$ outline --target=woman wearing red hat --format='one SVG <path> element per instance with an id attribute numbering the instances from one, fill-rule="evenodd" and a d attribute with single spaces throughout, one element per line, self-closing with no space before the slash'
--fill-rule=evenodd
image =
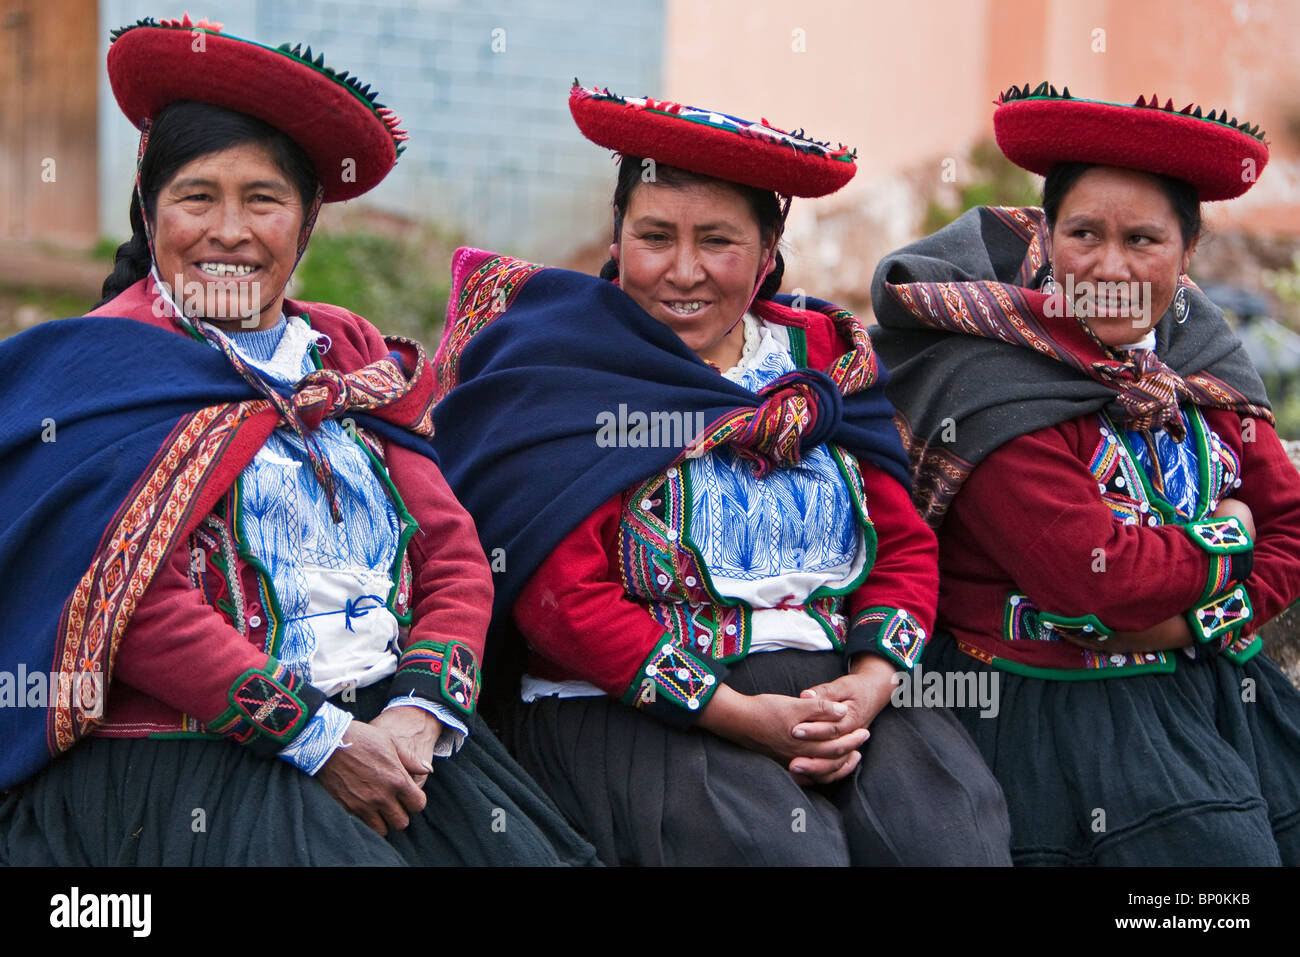
<path id="1" fill-rule="evenodd" d="M 856 171 L 849 151 L 719 113 L 574 86 L 569 105 L 584 135 L 623 154 L 614 199 L 612 258 L 601 279 L 467 249 L 456 254 L 448 328 L 438 354 L 437 445 L 498 572 L 495 626 L 522 634 L 507 732 L 517 755 L 608 863 L 692 864 L 1007 863 L 1007 834 L 1002 797 L 964 732 L 943 712 L 889 707 L 900 673 L 906 682 L 930 628 L 936 593 L 934 539 L 909 506 L 903 453 L 881 388 L 885 375 L 856 316 L 822 301 L 780 295 L 779 243 L 789 196 L 825 196 Z"/>
<path id="2" fill-rule="evenodd" d="M 335 306 L 289 301 L 284 293 L 321 203 L 349 199 L 375 186 L 392 169 L 406 134 L 368 88 L 298 49 L 264 47 L 187 19 L 143 22 L 115 33 L 107 64 L 118 103 L 142 132 L 131 241 L 122 247 L 102 305 L 87 318 L 51 323 L 4 343 L 0 363 L 25 408 L 14 421 L 46 424 L 43 433 L 21 425 L 6 433 L 0 568 L 6 582 L 2 673 L 18 673 L 22 707 L 6 701 L 0 806 L 0 862 L 29 864 L 378 864 L 587 862 L 592 853 L 474 714 L 492 586 L 470 519 L 448 490 L 430 446 L 433 372 L 418 342 L 385 338 L 363 319 Z"/>
<path id="3" fill-rule="evenodd" d="M 880 263 L 872 294 L 882 328 L 873 339 L 896 373 L 889 390 L 913 464 L 915 502 L 940 535 L 939 628 L 924 662 L 950 674 L 1002 672 L 1001 708 L 991 721 L 959 712 L 1008 795 L 1014 860 L 1022 864 L 1298 864 L 1300 854 L 1300 695 L 1262 654 L 1256 629 L 1300 597 L 1300 479 L 1279 442 L 1260 379 L 1218 310 L 1185 275 L 1201 229 L 1200 202 L 1237 197 L 1252 185 L 1269 157 L 1259 128 L 1213 112 L 1140 98 L 1132 106 L 1081 100 L 1046 84 L 1008 90 L 993 117 L 999 145 L 1012 161 L 1046 177 L 1042 209 L 981 208 Z"/>

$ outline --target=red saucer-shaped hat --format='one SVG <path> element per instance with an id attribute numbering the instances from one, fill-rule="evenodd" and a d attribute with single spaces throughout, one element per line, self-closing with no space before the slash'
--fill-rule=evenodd
<path id="1" fill-rule="evenodd" d="M 998 145 L 1009 160 L 1032 172 L 1045 175 L 1056 165 L 1066 162 L 1082 162 L 1134 169 L 1174 177 L 1195 185 L 1203 202 L 1238 197 L 1250 188 L 1268 161 L 1269 151 L 1260 128 L 1212 110 L 1204 116 L 1199 106 L 1190 105 L 1176 112 L 1170 99 L 1162 106 L 1156 96 L 1128 105 L 1073 98 L 1066 87 L 1060 92 L 1045 82 L 1033 89 L 1013 86 L 999 97 L 993 120 Z"/>
<path id="2" fill-rule="evenodd" d="M 581 132 L 593 142 L 627 156 L 649 157 L 663 164 L 789 196 L 816 197 L 834 193 L 856 174 L 855 152 L 841 146 L 837 148 L 806 138 L 802 130 L 792 134 L 772 126 L 765 120 L 755 123 L 717 112 L 649 98 L 623 97 L 598 88 L 583 88 L 575 82 L 569 97 L 570 110 Z"/>
<path id="3" fill-rule="evenodd" d="M 139 128 L 170 103 L 187 100 L 202 102 L 254 116 L 288 135 L 310 157 L 328 203 L 360 196 L 380 182 L 394 166 L 407 136 L 395 113 L 376 101 L 376 93 L 350 74 L 325 67 L 323 56 L 285 44 L 276 49 L 220 32 L 222 25 L 204 20 L 193 23 L 187 14 L 182 20 L 144 20 L 113 32 L 106 63 L 112 90 L 126 117 Z"/>

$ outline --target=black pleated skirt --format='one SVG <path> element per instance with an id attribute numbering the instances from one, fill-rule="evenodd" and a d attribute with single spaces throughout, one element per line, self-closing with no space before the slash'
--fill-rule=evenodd
<path id="1" fill-rule="evenodd" d="M 1009 831 L 1002 793 L 967 735 L 951 715 L 941 710 L 886 707 L 873 723 L 860 766 L 847 778 L 828 786 L 801 788 L 780 763 L 699 729 L 677 730 L 607 697 L 549 698 L 515 706 L 503 732 L 514 753 L 609 864 L 686 865 L 1009 864 Z M 753 654 L 733 668 L 726 681 L 739 692 L 794 694 L 844 673 L 840 654 L 783 651 Z"/>
<path id="2" fill-rule="evenodd" d="M 381 837 L 344 809 L 317 781 L 282 760 L 260 758 L 229 741 L 208 739 L 89 738 L 18 788 L 0 796 L 0 865 L 573 865 L 598 863 L 592 850 L 477 717 L 461 750 L 451 758 L 435 758 L 424 788 L 428 804 L 404 829 Z M 387 701 L 385 684 L 358 692 L 355 705 L 334 701 L 363 718 L 373 717 Z"/>
<path id="3" fill-rule="evenodd" d="M 1011 814 L 1013 859 L 1019 865 L 1300 865 L 1300 694 L 1272 662 L 1259 654 L 1242 668 L 1222 658 L 1192 661 L 1179 654 L 1176 672 L 1095 680 L 1053 681 L 999 672 L 999 714 L 983 718 L 971 708 L 956 711 L 1003 788 Z M 928 644 L 921 667 L 938 671 L 987 672 L 993 669 L 961 652 L 949 635 L 939 633 Z"/>

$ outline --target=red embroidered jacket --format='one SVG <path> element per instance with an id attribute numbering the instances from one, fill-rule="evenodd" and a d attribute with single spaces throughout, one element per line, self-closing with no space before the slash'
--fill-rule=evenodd
<path id="1" fill-rule="evenodd" d="M 272 610 L 262 607 L 259 564 L 233 540 L 234 555 L 222 540 L 234 535 L 225 515 L 204 508 L 187 523 L 184 551 L 178 547 L 142 596 L 117 653 L 103 722 L 95 733 L 103 736 L 132 737 L 210 730 L 214 726 L 269 756 L 291 743 L 324 696 L 308 686 L 295 685 L 271 655 L 278 642 Z M 477 698 L 477 659 L 481 658 L 492 600 L 491 576 L 471 518 L 456 500 L 438 468 L 427 457 L 385 442 L 380 447 L 392 482 L 419 529 L 409 541 L 399 593 L 409 582 L 409 595 L 398 594 L 395 611 L 411 621 L 393 687 L 468 712 L 449 692 L 444 655 L 462 654 L 470 678 L 468 704 Z M 329 336 L 332 344 L 322 358 L 325 367 L 347 372 L 384 357 L 390 351 L 379 332 L 365 320 L 336 306 L 285 301 L 286 314 L 307 314 L 314 328 Z M 251 674 L 308 703 L 308 712 L 281 735 L 241 719 L 235 693 Z M 126 316 L 183 334 L 170 318 L 155 317 L 144 279 L 89 315 Z M 210 503 L 227 489 L 277 424 L 273 414 L 248 426 L 249 439 L 227 457 L 216 491 L 205 489 L 203 499 Z M 230 600 L 237 595 L 243 600 L 238 608 Z"/>
<path id="2" fill-rule="evenodd" d="M 584 521 L 548 557 L 521 592 L 512 611 L 530 649 L 530 674 L 552 680 L 581 679 L 672 724 L 692 723 L 726 673 L 726 654 L 705 655 L 692 646 L 693 628 L 665 628 L 642 601 L 628 594 L 619 539 L 625 511 L 645 486 L 614 496 Z M 906 487 L 866 461 L 858 463 L 876 540 L 876 560 L 864 582 L 846 598 L 844 611 L 852 627 L 842 647 L 847 657 L 866 650 L 879 653 L 901 668 L 912 667 L 934 622 L 937 594 L 937 544 L 933 533 L 917 515 Z M 774 317 L 806 336 L 808 367 L 825 368 L 845 349 L 829 320 L 817 312 L 786 312 Z M 683 597 L 706 600 L 679 554 L 672 572 Z M 720 627 L 737 620 L 733 609 L 715 608 L 711 616 Z M 646 681 L 654 682 L 656 694 L 645 694 Z M 714 649 L 735 647 L 718 640 Z"/>
<path id="3" fill-rule="evenodd" d="M 1243 662 L 1260 649 L 1253 630 L 1300 597 L 1300 478 L 1269 424 L 1222 410 L 1199 410 L 1218 440 L 1201 428 L 1195 410 L 1188 408 L 1194 429 L 1187 440 L 1200 442 L 1200 510 L 1207 515 L 1223 497 L 1238 498 L 1251 508 L 1257 531 L 1252 550 L 1230 542 L 1220 521 L 1172 522 L 1113 426 L 1096 414 L 1083 417 L 1009 441 L 979 464 L 959 491 L 940 530 L 941 560 L 940 625 L 950 629 L 964 652 L 1012 671 L 1048 678 L 1082 678 L 1174 670 L 1175 653 L 1098 654 L 1060 639 L 1060 634 L 1079 628 L 1094 635 L 1146 629 L 1176 615 L 1188 615 L 1193 634 L 1207 649 Z"/>

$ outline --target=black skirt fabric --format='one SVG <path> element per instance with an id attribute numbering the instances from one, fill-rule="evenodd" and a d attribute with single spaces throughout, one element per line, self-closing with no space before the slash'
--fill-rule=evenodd
<path id="1" fill-rule="evenodd" d="M 609 864 L 672 865 L 848 865 L 1009 864 L 1007 816 L 1002 794 L 966 733 L 949 713 L 939 710 L 886 707 L 873 723 L 860 766 L 847 778 L 828 786 L 801 788 L 780 763 L 699 729 L 674 729 L 609 697 L 549 698 L 515 706 L 507 724 L 507 740 L 517 757 Z M 753 654 L 733 668 L 725 681 L 739 692 L 791 694 L 843 675 L 843 657 L 836 653 L 785 651 Z"/>
<path id="2" fill-rule="evenodd" d="M 283 761 L 263 759 L 228 741 L 205 739 L 88 739 L 18 788 L 0 796 L 0 865 L 574 865 L 598 863 L 591 849 L 477 717 L 461 750 L 451 758 L 435 758 L 424 788 L 428 804 L 405 829 L 381 837 L 342 807 L 316 780 Z M 362 689 L 355 704 L 333 702 L 370 718 L 387 702 L 386 689 Z"/>
<path id="3" fill-rule="evenodd" d="M 970 708 L 955 711 L 1003 787 L 1011 814 L 1013 859 L 1017 865 L 1203 865 L 1207 866 L 1300 864 L 1300 695 L 1273 663 L 1260 654 L 1241 668 L 1222 658 L 1194 661 L 1179 656 L 1176 672 L 1094 680 L 1052 681 L 999 672 L 999 711 L 986 719 Z M 934 635 L 921 662 L 925 670 L 981 673 L 993 669 L 961 652 L 949 635 Z"/>

